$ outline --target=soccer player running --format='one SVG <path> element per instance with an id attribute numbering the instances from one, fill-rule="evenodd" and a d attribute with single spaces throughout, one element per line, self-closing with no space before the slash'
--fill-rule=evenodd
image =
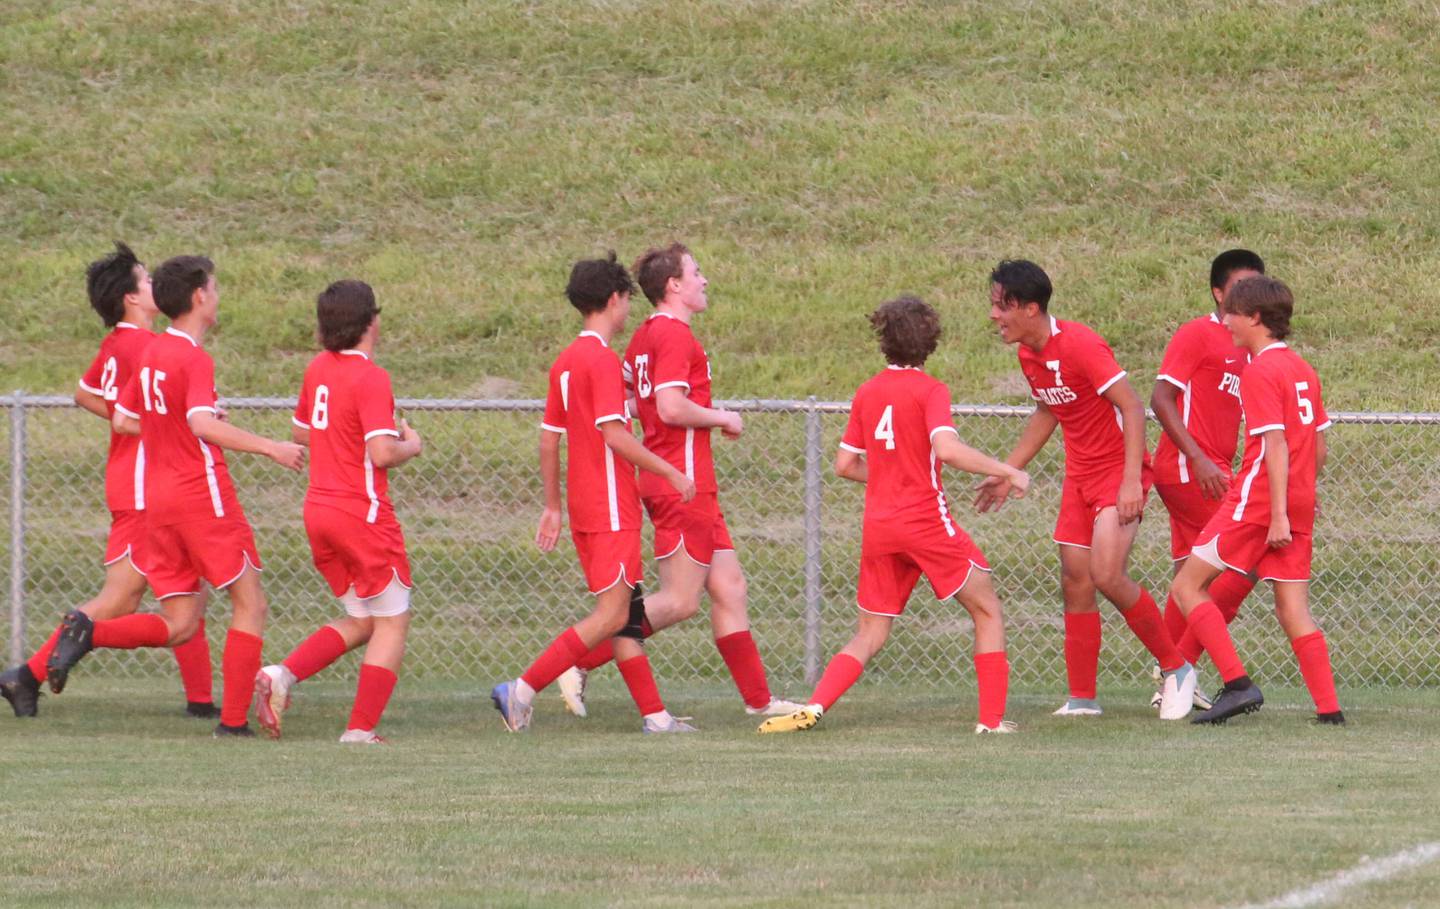
<path id="1" fill-rule="evenodd" d="M 750 715 L 789 715 L 802 705 L 771 695 L 766 672 L 750 630 L 746 580 L 718 502 L 718 489 L 711 451 L 711 431 L 718 428 L 727 439 L 739 439 L 744 429 L 740 414 L 712 407 L 710 360 L 690 328 L 694 316 L 708 309 L 707 282 L 688 247 L 676 243 L 646 251 L 635 264 L 635 280 L 656 310 L 633 335 L 623 358 L 627 385 L 632 388 L 646 446 L 693 481 L 697 490 L 693 501 L 677 496 L 657 474 L 641 471 L 640 494 L 655 530 L 654 546 L 661 582 L 660 592 L 644 600 L 646 633 L 653 633 L 696 615 L 702 592 L 709 592 L 714 640 Z M 604 646 L 578 663 L 582 670 L 594 669 L 610 656 Z"/>
<path id="2" fill-rule="evenodd" d="M 156 337 L 152 328 L 156 313 L 149 273 L 127 245 L 117 242 L 115 252 L 88 265 L 87 288 L 91 305 L 111 331 L 102 342 L 75 395 L 76 404 L 110 424 L 119 392 L 137 369 L 141 355 Z M 147 583 L 137 564 L 142 563 L 145 538 L 144 453 L 137 437 L 114 432 L 112 427 L 105 471 L 105 499 L 112 518 L 104 559 L 105 578 L 99 593 L 77 610 L 94 622 L 137 612 Z M 52 674 L 47 664 L 65 626 L 63 621 L 28 661 L 0 675 L 0 692 L 10 703 L 17 717 L 37 715 L 39 686 L 48 680 L 52 693 L 59 694 L 66 685 L 68 666 Z M 187 716 L 212 719 L 218 712 L 213 702 L 210 651 L 202 620 L 193 638 L 173 649 L 185 691 Z"/>
<path id="3" fill-rule="evenodd" d="M 1005 479 L 1007 495 L 1022 496 L 1030 483 L 1027 474 L 962 444 L 952 422 L 948 386 L 921 371 L 926 359 L 935 350 L 941 331 L 937 312 L 916 297 L 904 296 L 883 304 L 869 317 L 888 365 L 859 388 L 852 402 L 850 417 L 836 458 L 835 473 L 866 486 L 857 604 L 860 611 L 857 633 L 828 665 L 808 704 L 789 715 L 769 718 L 757 729 L 761 734 L 809 730 L 860 677 L 867 662 L 880 650 L 923 572 L 939 600 L 957 598 L 974 620 L 979 712 L 975 733 L 1011 733 L 1016 725 L 1004 719 L 1009 674 L 1001 605 L 992 587 L 987 559 L 951 515 L 941 479 L 941 463 L 971 473 Z"/>
<path id="4" fill-rule="evenodd" d="M 1239 381 L 1246 430 L 1245 447 L 1238 479 L 1201 533 L 1173 584 L 1172 595 L 1187 618 L 1189 628 L 1212 659 L 1225 684 L 1210 708 L 1193 717 L 1192 723 L 1222 723 L 1232 716 L 1259 710 L 1264 698 L 1238 657 L 1224 618 L 1209 591 L 1225 571 L 1252 573 L 1272 584 L 1277 619 L 1289 638 L 1321 724 L 1343 724 L 1325 637 L 1308 610 L 1317 478 L 1326 458 L 1325 430 L 1331 425 L 1323 404 L 1320 381 L 1313 367 L 1286 345 L 1294 303 L 1290 288 L 1274 278 L 1255 276 L 1237 282 L 1224 297 L 1224 325 L 1252 357 Z M 1165 697 L 1183 716 L 1192 703 L 1182 692 L 1166 691 Z"/>
<path id="5" fill-rule="evenodd" d="M 1095 692 L 1102 625 L 1096 602 L 1097 590 L 1119 609 L 1131 630 L 1160 664 L 1166 692 L 1184 685 L 1193 693 L 1195 668 L 1181 657 L 1150 594 L 1129 577 L 1126 566 L 1140 523 L 1152 476 L 1145 441 L 1145 409 L 1106 343 L 1095 331 L 1080 323 L 1055 319 L 1047 310 L 1053 285 L 1039 265 L 1025 260 L 1005 260 L 991 272 L 990 315 L 1005 343 L 1018 344 L 1018 358 L 1037 405 L 1006 463 L 1023 469 L 1047 442 L 1057 425 L 1063 429 L 1065 472 L 1054 539 L 1059 544 L 1065 628 L 1064 651 L 1070 694 L 1055 716 L 1095 716 L 1102 712 Z M 1010 481 L 993 476 L 981 483 L 976 503 L 981 512 L 999 506 Z"/>
<path id="6" fill-rule="evenodd" d="M 393 691 L 405 649 L 412 583 L 403 531 L 388 496 L 388 470 L 421 454 L 422 438 L 403 419 L 397 423 L 389 373 L 371 360 L 380 334 L 380 310 L 371 286 L 355 279 L 332 282 L 317 299 L 317 336 L 323 348 L 307 367 L 293 420 L 292 440 L 309 448 L 309 481 L 303 513 L 314 564 L 342 606 L 346 617 L 326 624 L 295 648 L 280 664 L 263 667 L 255 678 L 255 711 L 258 722 L 274 739 L 279 737 L 292 686 L 326 668 L 346 652 L 362 645 L 366 647 L 348 727 L 338 741 L 348 744 L 385 744 L 375 730 Z"/>
<path id="7" fill-rule="evenodd" d="M 217 736 L 253 736 L 246 719 L 256 673 L 259 669 L 267 605 L 259 577 L 261 564 L 251 528 L 237 499 L 222 449 L 262 454 L 293 471 L 303 468 L 306 450 L 293 442 L 266 439 L 227 423 L 217 406 L 213 360 L 200 344 L 218 319 L 219 292 L 211 260 L 198 256 L 180 256 L 165 261 L 153 274 L 153 300 L 172 323 L 142 354 L 136 371 L 119 395 L 112 424 L 118 432 L 139 435 L 145 454 L 146 545 L 142 570 L 154 595 L 161 601 L 163 614 L 136 614 L 93 622 L 84 612 L 70 612 L 50 660 L 51 672 L 69 669 L 93 648 L 174 647 L 191 639 L 198 630 L 205 602 L 200 580 L 229 593 L 233 614 L 222 657 L 223 694 Z"/>
<path id="8" fill-rule="evenodd" d="M 558 357 L 549 372 L 549 386 L 540 439 L 540 462 L 545 502 L 535 541 L 542 551 L 554 550 L 561 529 L 560 440 L 564 436 L 568 449 L 565 480 L 572 537 L 595 605 L 591 613 L 559 635 L 519 678 L 495 685 L 490 696 L 508 731 L 517 732 L 530 726 L 534 696 L 602 642 L 608 642 L 643 717 L 642 730 L 647 733 L 694 732 L 695 728 L 673 717 L 660 700 L 640 641 L 619 633 L 639 635 L 638 621 L 631 621 L 632 603 L 643 579 L 641 551 L 641 509 L 635 474 L 636 467 L 661 477 L 684 503 L 695 497 L 695 482 L 639 442 L 630 430 L 620 361 L 608 345 L 627 321 L 634 284 L 612 253 L 608 259 L 582 260 L 573 266 L 565 295 L 583 317 L 583 330 Z"/>
<path id="9" fill-rule="evenodd" d="M 1250 354 L 1236 343 L 1222 321 L 1224 296 L 1237 281 L 1264 273 L 1263 259 L 1247 249 L 1229 249 L 1214 258 L 1209 272 L 1213 311 L 1179 327 L 1166 348 L 1150 402 L 1163 431 L 1154 455 L 1155 489 L 1168 510 L 1174 570 L 1179 573 L 1200 531 L 1217 510 L 1231 482 L 1241 418 L 1240 379 Z M 1225 572 L 1211 584 L 1211 594 L 1227 623 L 1232 621 L 1256 580 L 1239 572 Z M 1183 658 L 1196 665 L 1202 649 L 1189 633 L 1183 613 L 1170 595 L 1164 613 L 1165 623 Z M 1208 710 L 1211 701 L 1196 687 L 1195 707 Z M 1151 706 L 1160 706 L 1164 693 L 1157 690 Z"/>

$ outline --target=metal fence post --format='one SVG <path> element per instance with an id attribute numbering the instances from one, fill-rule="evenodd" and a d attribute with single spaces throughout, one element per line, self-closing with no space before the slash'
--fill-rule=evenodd
<path id="1" fill-rule="evenodd" d="M 10 601 L 11 605 L 9 647 L 9 664 L 17 664 L 24 658 L 25 632 L 24 593 L 25 562 L 24 539 L 25 526 L 24 513 L 25 500 L 26 446 L 25 438 L 26 418 L 23 395 L 17 390 L 13 395 L 10 408 L 11 438 L 11 535 L 10 558 Z"/>
<path id="2" fill-rule="evenodd" d="M 822 427 L 821 413 L 816 409 L 817 399 L 813 395 L 807 399 L 807 409 L 805 415 L 805 472 L 804 517 L 805 554 L 804 581 L 805 609 L 804 642 L 804 676 L 807 683 L 812 684 L 817 680 L 820 670 L 820 657 L 821 555 Z"/>

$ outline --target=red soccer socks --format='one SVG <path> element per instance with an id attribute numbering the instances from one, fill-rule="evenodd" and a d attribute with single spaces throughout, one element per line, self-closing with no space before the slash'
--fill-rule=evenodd
<path id="1" fill-rule="evenodd" d="M 1206 601 L 1192 610 L 1189 616 L 1189 629 L 1211 659 L 1224 682 L 1230 682 L 1247 673 L 1238 656 L 1222 615 L 1213 601 Z"/>
<path id="2" fill-rule="evenodd" d="M 1121 613 L 1131 630 L 1146 648 L 1159 662 L 1161 670 L 1167 672 L 1179 668 L 1185 662 L 1170 636 L 1154 600 L 1148 592 L 1141 587 L 1139 598 L 1127 609 L 1122 609 Z"/>
<path id="3" fill-rule="evenodd" d="M 397 676 L 392 670 L 373 664 L 361 663 L 356 695 L 347 729 L 373 731 L 378 724 L 397 682 Z"/>
<path id="4" fill-rule="evenodd" d="M 327 625 L 320 628 L 306 639 L 282 661 L 282 665 L 292 673 L 297 681 L 307 679 L 330 665 L 346 652 L 348 648 L 342 635 L 332 627 Z"/>
<path id="5" fill-rule="evenodd" d="M 194 704 L 207 704 L 213 702 L 211 654 L 203 618 L 196 632 L 190 640 L 173 648 L 173 652 L 181 677 L 187 702 Z"/>
<path id="6" fill-rule="evenodd" d="M 666 710 L 658 689 L 647 656 L 643 654 L 617 662 L 616 666 L 622 677 L 642 717 Z"/>
<path id="7" fill-rule="evenodd" d="M 52 633 L 46 641 L 26 663 L 37 682 L 44 682 L 48 676 L 47 662 L 51 653 L 54 649 L 64 626 L 60 624 Z"/>
<path id="8" fill-rule="evenodd" d="M 220 723 L 225 726 L 234 727 L 245 725 L 254 689 L 255 677 L 261 667 L 262 637 L 230 628 L 227 634 L 222 657 L 222 670 L 223 690 Z"/>
<path id="9" fill-rule="evenodd" d="M 568 669 L 575 665 L 589 651 L 573 627 L 567 629 L 553 641 L 536 661 L 522 674 L 521 679 L 535 692 L 541 691 Z"/>
<path id="10" fill-rule="evenodd" d="M 749 629 L 716 639 L 715 643 L 727 667 L 746 706 L 753 708 L 764 708 L 771 702 L 771 694 L 763 664 Z"/>
<path id="11" fill-rule="evenodd" d="M 982 653 L 977 653 L 974 658 L 977 681 L 979 707 L 978 722 L 993 729 L 998 726 L 1004 717 L 1008 691 L 1009 665 L 1004 650 Z"/>
<path id="12" fill-rule="evenodd" d="M 143 647 L 164 647 L 169 643 L 170 633 L 167 623 L 161 615 L 136 613 L 113 619 L 94 622 L 92 643 L 95 648 L 132 649 Z"/>
<path id="13" fill-rule="evenodd" d="M 1101 620 L 1098 612 L 1090 613 L 1065 613 L 1064 618 L 1065 631 L 1064 652 L 1070 697 L 1078 699 L 1094 699 L 1096 695 L 1099 653 L 1101 644 Z"/>
<path id="14" fill-rule="evenodd" d="M 863 672 L 863 664 L 851 655 L 841 652 L 830 661 L 810 698 L 809 703 L 819 704 L 823 710 L 828 710 L 860 677 Z"/>
<path id="15" fill-rule="evenodd" d="M 1318 714 L 1332 714 L 1340 711 L 1326 639 L 1321 631 L 1318 630 L 1291 641 L 1305 683 L 1315 703 Z"/>

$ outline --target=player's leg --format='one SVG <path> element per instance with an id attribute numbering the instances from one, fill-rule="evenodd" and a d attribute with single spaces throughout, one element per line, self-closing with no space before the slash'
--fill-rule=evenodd
<path id="1" fill-rule="evenodd" d="M 1324 634 L 1311 615 L 1308 603 L 1309 581 L 1273 581 L 1272 585 L 1275 597 L 1275 613 L 1290 642 L 1297 659 L 1303 679 L 1316 706 L 1317 718 L 1322 723 L 1344 724 L 1344 718 L 1338 701 L 1332 667 Z"/>
<path id="2" fill-rule="evenodd" d="M 193 635 L 185 642 L 171 647 L 180 674 L 186 699 L 186 716 L 205 719 L 218 717 L 220 709 L 214 704 L 211 652 L 206 630 L 205 617 L 209 593 L 202 590 L 198 625 Z"/>
<path id="3" fill-rule="evenodd" d="M 331 665 L 345 653 L 372 640 L 374 622 L 352 586 L 339 599 L 346 612 L 346 616 L 322 626 L 303 641 L 279 663 L 263 667 L 256 673 L 254 688 L 254 708 L 258 722 L 272 738 L 280 738 L 283 718 L 291 703 L 293 687 Z"/>
<path id="4" fill-rule="evenodd" d="M 346 731 L 340 738 L 341 743 L 383 744 L 384 740 L 374 733 L 396 684 L 405 649 L 409 623 L 409 591 L 396 578 L 381 594 L 363 601 L 372 616 L 373 632 L 369 637 L 359 674 L 356 696 Z"/>
<path id="5" fill-rule="evenodd" d="M 1068 686 L 1068 700 L 1053 714 L 1059 716 L 1093 716 L 1102 713 L 1097 697 L 1098 658 L 1101 646 L 1101 620 L 1090 567 L 1091 552 L 1088 546 L 1062 543 L 1059 547 L 1061 585 L 1064 613 L 1064 655 Z"/>
<path id="6" fill-rule="evenodd" d="M 748 614 L 748 583 L 736 552 L 728 548 L 714 551 L 706 586 L 711 602 L 711 619 L 715 643 L 750 715 L 782 715 L 794 712 L 801 704 L 773 697 L 763 662 L 751 632 Z"/>
<path id="7" fill-rule="evenodd" d="M 224 586 L 231 602 L 232 617 L 222 654 L 222 678 L 223 690 L 220 723 L 215 730 L 217 735 L 250 735 L 247 718 L 254 691 L 256 675 L 261 667 L 264 629 L 268 615 L 268 602 L 261 585 L 259 568 L 251 564 L 247 556 L 245 564 L 239 575 Z"/>
<path id="8" fill-rule="evenodd" d="M 1001 604 L 995 592 L 989 572 L 974 567 L 955 596 L 971 617 L 975 630 L 974 656 L 979 706 L 976 732 L 997 733 L 1014 731 L 1015 725 L 1004 720 L 1008 691 L 1009 667 L 1007 656 L 1004 623 Z"/>
<path id="9" fill-rule="evenodd" d="M 1264 699 L 1258 687 L 1252 683 L 1236 651 L 1224 618 L 1207 593 L 1213 581 L 1227 569 L 1227 563 L 1220 555 L 1218 534 L 1207 539 L 1202 533 L 1202 541 L 1192 552 L 1173 582 L 1172 594 L 1186 616 L 1188 628 L 1209 655 L 1224 683 L 1211 708 L 1200 713 L 1191 721 L 1198 723 L 1222 723 L 1231 716 L 1259 709 Z"/>
<path id="10" fill-rule="evenodd" d="M 616 666 L 642 718 L 642 732 L 647 734 L 695 732 L 697 728 L 684 721 L 689 718 L 677 718 L 668 711 L 659 692 L 645 649 L 640 642 L 632 637 L 618 636 L 613 638 Z"/>

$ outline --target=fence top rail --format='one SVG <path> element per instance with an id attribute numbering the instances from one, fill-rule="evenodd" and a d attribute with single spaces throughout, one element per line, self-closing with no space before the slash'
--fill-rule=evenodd
<path id="1" fill-rule="evenodd" d="M 542 413 L 545 405 L 544 399 L 486 399 L 400 398 L 395 401 L 400 409 L 414 411 L 449 412 L 457 411 Z M 850 403 L 843 401 L 823 401 L 812 399 L 732 399 L 715 402 L 719 406 L 743 412 L 776 413 L 849 413 Z M 1331 411 L 1328 416 L 1336 424 L 1440 425 L 1440 412 Z M 0 397 L 0 406 L 45 409 L 74 407 L 74 398 L 62 395 L 36 395 L 18 391 Z M 995 405 L 958 403 L 951 406 L 954 416 L 991 417 L 1026 417 L 1034 411 L 1030 405 Z M 223 405 L 230 408 L 249 410 L 288 410 L 296 407 L 296 397 L 231 397 L 220 399 Z"/>

